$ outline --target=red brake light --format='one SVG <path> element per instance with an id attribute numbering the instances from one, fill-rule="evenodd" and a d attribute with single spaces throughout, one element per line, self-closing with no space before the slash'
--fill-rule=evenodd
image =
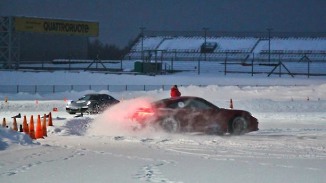
<path id="1" fill-rule="evenodd" d="M 150 115 L 154 115 L 154 111 L 150 108 L 141 108 L 137 110 L 136 113 L 139 113 L 137 114 L 147 116 Z"/>
<path id="2" fill-rule="evenodd" d="M 142 120 L 150 117 L 154 115 L 154 112 L 152 108 L 139 108 L 134 114 L 132 118 L 138 121 L 142 121 Z"/>

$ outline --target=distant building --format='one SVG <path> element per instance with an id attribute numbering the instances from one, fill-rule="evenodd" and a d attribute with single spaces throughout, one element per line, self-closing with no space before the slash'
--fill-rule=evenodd
<path id="1" fill-rule="evenodd" d="M 54 59 L 87 59 L 88 55 L 88 37 L 97 37 L 99 32 L 99 24 L 96 22 L 81 21 L 44 18 L 26 17 L 12 17 L 0 17 L 0 68 L 14 68 L 18 65 L 28 62 L 36 62 L 51 61 Z"/>

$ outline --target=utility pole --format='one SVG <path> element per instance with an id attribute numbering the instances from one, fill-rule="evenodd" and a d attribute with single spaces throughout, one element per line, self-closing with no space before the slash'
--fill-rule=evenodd
<path id="1" fill-rule="evenodd" d="M 206 49 L 207 37 L 207 31 L 210 29 L 207 27 L 203 27 L 204 35 L 204 49 L 205 47 L 204 51 L 205 51 L 204 53 L 205 61 L 207 60 L 206 54 Z"/>
<path id="2" fill-rule="evenodd" d="M 268 42 L 269 40 L 268 44 L 269 46 L 268 45 L 269 49 L 268 54 L 268 60 L 270 64 L 271 58 L 271 31 L 274 29 L 270 28 L 267 28 L 268 34 Z"/>

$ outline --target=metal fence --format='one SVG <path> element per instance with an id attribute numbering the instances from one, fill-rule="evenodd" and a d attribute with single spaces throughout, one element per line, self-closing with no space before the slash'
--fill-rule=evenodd
<path id="1" fill-rule="evenodd" d="M 137 91 L 152 91 L 156 90 L 165 91 L 169 91 L 172 85 L 172 84 L 166 85 L 0 85 L 0 94 L 15 94 L 19 93 L 38 94 L 50 94 L 66 92 L 90 92 L 88 93 L 97 92 L 114 92 Z M 197 85 L 179 84 L 180 87 L 186 87 L 193 86 L 202 87 L 206 87 L 209 85 Z M 241 88 L 249 85 L 233 85 Z M 271 85 L 266 85 L 260 84 L 262 85 L 251 85 L 254 86 L 260 86 L 263 87 Z M 287 85 L 287 84 L 283 86 L 304 86 L 302 85 Z M 227 85 L 223 85 L 219 84 L 219 86 L 229 86 Z"/>
<path id="2" fill-rule="evenodd" d="M 24 93 L 37 94 L 35 93 L 44 94 L 51 93 L 70 92 L 75 91 L 79 92 L 84 91 L 92 91 L 96 92 L 103 91 L 115 92 L 130 91 L 141 91 L 162 90 L 169 90 L 171 86 L 172 85 L 0 85 L 0 93 Z"/>
<path id="3" fill-rule="evenodd" d="M 317 54 L 313 53 L 290 53 L 286 54 L 282 53 L 275 53 L 270 55 L 266 54 L 261 54 L 229 52 L 214 54 L 210 54 L 204 55 L 196 53 L 182 52 L 168 54 L 158 55 L 151 59 L 144 60 L 140 60 L 140 55 L 134 55 L 133 60 L 61 60 L 58 62 L 25 62 L 17 65 L 16 70 L 41 71 L 50 71 L 59 70 L 100 72 L 107 73 L 136 74 L 167 74 L 177 72 L 191 72 L 195 74 L 212 73 L 216 73 L 231 74 L 238 73 L 254 75 L 261 74 L 268 76 L 275 74 L 281 76 L 286 74 L 291 76 L 302 75 L 309 77 L 312 76 L 326 76 L 326 53 L 321 53 Z M 143 72 L 139 73 L 135 72 L 135 62 L 147 62 L 156 63 L 161 65 L 160 69 L 150 73 Z"/>
<path id="4" fill-rule="evenodd" d="M 227 74 L 238 73 L 254 75 L 255 74 L 263 74 L 267 76 L 274 74 L 281 76 L 286 75 L 296 76 L 297 75 L 303 75 L 308 77 L 313 76 L 326 76 L 326 53 L 309 53 L 305 52 L 299 53 L 274 53 L 270 54 L 266 53 L 261 54 L 244 52 L 227 52 L 204 54 L 188 52 L 177 52 L 173 53 L 161 53 L 165 55 L 156 55 L 153 60 L 145 60 L 149 62 L 161 63 L 164 73 L 168 72 L 172 73 L 175 72 L 186 71 L 193 72 L 197 74 L 208 73 L 222 73 Z M 137 53 L 133 57 L 140 59 L 141 54 Z"/>

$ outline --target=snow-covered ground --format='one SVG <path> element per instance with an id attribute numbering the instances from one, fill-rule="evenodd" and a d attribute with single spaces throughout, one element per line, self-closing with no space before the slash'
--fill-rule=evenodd
<path id="1" fill-rule="evenodd" d="M 304 183 L 309 182 L 324 183 L 326 179 L 326 77 L 320 77 L 281 77 L 275 77 L 236 75 L 211 75 L 203 73 L 199 76 L 183 74 L 158 76 L 112 75 L 83 72 L 79 73 L 59 72 L 50 73 L 10 72 L 0 71 L 0 85 L 14 84 L 31 85 L 42 83 L 53 84 L 142 84 L 172 84 L 187 85 L 179 88 L 183 95 L 193 95 L 202 97 L 221 107 L 229 108 L 229 99 L 233 99 L 235 108 L 248 110 L 259 119 L 259 131 L 239 136 L 219 136 L 194 133 L 178 134 L 170 134 L 148 128 L 142 131 L 131 131 L 132 122 L 126 119 L 133 109 L 148 101 L 169 97 L 169 90 L 111 92 L 99 91 L 114 96 L 122 102 L 98 115 L 87 115 L 77 118 L 65 112 L 66 99 L 73 100 L 93 91 L 69 92 L 50 94 L 0 93 L 0 119 L 6 118 L 9 126 L 13 123 L 11 117 L 19 113 L 28 117 L 46 114 L 52 111 L 54 126 L 47 129 L 48 137 L 32 141 L 29 137 L 21 133 L 0 127 L 0 182 L 7 183 L 29 182 L 40 183 L 48 183 L 67 182 L 71 183 L 92 182 L 203 182 L 223 182 L 262 183 L 289 182 Z M 22 118 L 17 118 L 18 123 L 22 124 Z M 196 85 L 209 85 L 202 88 Z M 57 113 L 51 110 L 58 107 Z"/>

